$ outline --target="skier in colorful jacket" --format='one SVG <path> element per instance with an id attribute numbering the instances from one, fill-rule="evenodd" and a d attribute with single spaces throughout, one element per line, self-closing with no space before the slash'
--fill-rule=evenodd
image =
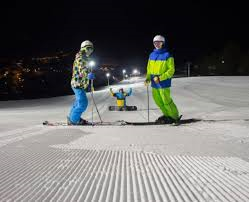
<path id="1" fill-rule="evenodd" d="M 68 117 L 68 124 L 71 125 L 83 125 L 87 123 L 87 121 L 81 118 L 82 113 L 85 111 L 88 105 L 88 100 L 86 94 L 86 90 L 89 84 L 89 80 L 93 80 L 95 77 L 93 73 L 91 71 L 89 67 L 90 58 L 89 58 L 93 51 L 94 50 L 92 42 L 88 40 L 81 42 L 81 47 L 79 52 L 76 55 L 73 65 L 73 67 L 71 83 L 72 91 L 73 89 L 75 95 L 75 99 Z"/>
<path id="2" fill-rule="evenodd" d="M 126 107 L 126 97 L 131 95 L 132 93 L 132 89 L 130 88 L 128 92 L 125 92 L 123 88 L 120 88 L 118 92 L 116 93 L 113 92 L 112 88 L 110 88 L 110 91 L 112 96 L 117 98 L 117 101 L 116 102 L 118 107 Z"/>
<path id="3" fill-rule="evenodd" d="M 169 122 L 171 123 L 179 121 L 179 113 L 177 108 L 175 104 L 170 95 L 170 90 L 172 78 L 174 74 L 175 70 L 174 59 L 166 49 L 165 42 L 165 38 L 160 35 L 156 35 L 153 40 L 153 43 L 155 48 L 151 54 L 150 54 L 147 66 L 147 72 L 145 84 L 147 85 L 151 83 L 153 99 L 157 105 L 161 110 L 164 116 L 159 117 L 155 122 L 159 122 L 163 121 L 167 123 Z"/>

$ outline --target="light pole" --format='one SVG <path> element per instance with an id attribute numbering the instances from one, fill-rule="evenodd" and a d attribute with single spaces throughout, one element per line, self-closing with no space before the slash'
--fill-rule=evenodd
<path id="1" fill-rule="evenodd" d="M 91 81 L 91 95 L 93 104 L 92 105 L 92 127 L 93 125 L 93 120 L 94 106 L 95 106 L 97 112 L 99 117 L 100 121 L 103 122 L 102 120 L 96 104 L 94 99 L 93 90 L 94 86 L 93 85 L 93 78 Z M 91 72 L 93 71 L 93 67 L 95 66 L 95 62 L 94 61 L 90 61 L 89 64 Z"/>
<path id="2" fill-rule="evenodd" d="M 190 68 L 191 62 L 187 62 L 187 74 L 189 78 L 190 76 Z"/>
<path id="3" fill-rule="evenodd" d="M 93 67 L 95 66 L 95 62 L 93 60 L 89 62 L 90 70 L 92 73 L 93 71 Z M 91 80 L 91 91 L 92 91 L 94 87 L 93 84 L 93 80 Z"/>
<path id="4" fill-rule="evenodd" d="M 108 88 L 109 86 L 109 81 L 110 73 L 106 73 L 106 75 L 108 82 Z"/>
<path id="5" fill-rule="evenodd" d="M 124 68 L 122 72 L 123 72 L 123 81 L 125 79 L 125 75 L 126 71 Z"/>

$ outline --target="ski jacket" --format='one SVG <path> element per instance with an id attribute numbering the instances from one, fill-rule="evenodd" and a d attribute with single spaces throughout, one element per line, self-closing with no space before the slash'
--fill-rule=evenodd
<path id="1" fill-rule="evenodd" d="M 87 66 L 89 59 L 85 54 L 83 51 L 79 51 L 76 55 L 73 65 L 72 77 L 71 82 L 71 86 L 74 88 L 80 88 L 85 89 L 88 87 L 89 83 L 88 74 L 90 71 L 88 67 Z"/>
<path id="2" fill-rule="evenodd" d="M 111 89 L 110 91 L 112 96 L 117 98 L 117 106 L 122 107 L 122 106 L 126 106 L 126 97 L 131 95 L 132 93 L 132 89 L 130 88 L 128 93 L 126 92 L 122 93 L 120 92 L 114 93 Z"/>
<path id="3" fill-rule="evenodd" d="M 174 59 L 169 53 L 166 49 L 154 49 L 154 51 L 150 54 L 147 66 L 147 71 L 146 80 L 150 80 L 152 88 L 157 88 L 155 89 L 162 88 L 166 88 L 171 87 L 171 78 L 173 77 L 175 70 Z M 156 76 L 158 76 L 160 81 L 158 84 L 154 82 L 153 78 Z"/>

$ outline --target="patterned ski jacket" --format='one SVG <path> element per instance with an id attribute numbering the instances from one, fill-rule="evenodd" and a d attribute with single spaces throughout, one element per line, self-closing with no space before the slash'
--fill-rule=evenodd
<path id="1" fill-rule="evenodd" d="M 154 51 L 150 54 L 147 66 L 147 73 L 146 80 L 150 80 L 152 88 L 157 88 L 155 89 L 162 88 L 166 88 L 171 87 L 171 78 L 173 77 L 175 70 L 174 59 L 169 53 L 166 49 L 154 49 Z M 156 76 L 158 76 L 160 81 L 158 84 L 154 82 L 153 78 Z"/>
<path id="2" fill-rule="evenodd" d="M 85 89 L 87 88 L 89 84 L 88 73 L 90 73 L 90 69 L 88 67 L 88 63 L 89 59 L 85 54 L 83 51 L 79 51 L 76 55 L 73 65 L 72 78 L 71 82 L 71 86 L 74 88 L 80 88 Z"/>

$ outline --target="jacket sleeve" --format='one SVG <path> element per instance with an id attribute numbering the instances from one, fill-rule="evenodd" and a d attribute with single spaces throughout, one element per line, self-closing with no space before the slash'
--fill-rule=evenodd
<path id="1" fill-rule="evenodd" d="M 88 74 L 89 72 L 87 67 L 86 66 L 86 62 L 87 64 L 86 58 L 85 60 L 80 52 L 76 55 L 76 60 L 75 58 L 76 62 L 75 61 L 76 65 L 77 63 L 78 69 L 79 78 L 86 79 L 88 79 Z"/>
<path id="2" fill-rule="evenodd" d="M 127 92 L 126 96 L 130 96 L 132 93 L 132 88 L 130 88 L 128 94 Z"/>
<path id="3" fill-rule="evenodd" d="M 175 72 L 174 58 L 173 57 L 169 57 L 171 58 L 168 58 L 166 64 L 168 67 L 167 69 L 169 69 L 158 77 L 160 78 L 158 79 L 162 80 L 166 80 L 172 78 Z"/>
<path id="4" fill-rule="evenodd" d="M 113 92 L 111 88 L 110 91 L 111 95 L 115 97 L 116 95 L 117 94 Z"/>
<path id="5" fill-rule="evenodd" d="M 150 58 L 147 63 L 147 69 L 146 80 L 151 80 L 151 76 L 149 75 L 151 75 L 150 68 Z"/>

